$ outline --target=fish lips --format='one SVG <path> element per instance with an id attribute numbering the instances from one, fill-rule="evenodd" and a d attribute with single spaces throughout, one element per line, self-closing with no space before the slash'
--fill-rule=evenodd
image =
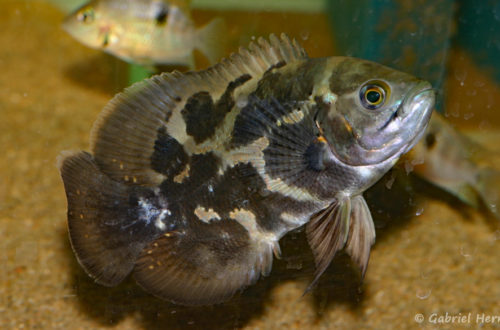
<path id="1" fill-rule="evenodd" d="M 408 126 L 412 127 L 414 135 L 412 139 L 411 138 L 407 144 L 406 148 L 403 148 L 401 154 L 408 152 L 422 138 L 428 124 L 434 108 L 435 100 L 435 92 L 429 83 L 425 82 L 420 85 L 421 89 L 416 89 L 414 94 L 407 98 L 398 111 L 402 113 L 397 116 L 405 117 L 408 122 L 413 122 L 414 125 L 408 124 Z"/>
<path id="2" fill-rule="evenodd" d="M 425 81 L 420 81 L 406 94 L 403 100 L 388 119 L 379 126 L 366 131 L 362 135 L 354 131 L 352 133 L 355 141 L 355 145 L 347 163 L 354 165 L 370 165 L 380 163 L 389 159 L 395 159 L 410 150 L 418 141 L 422 136 L 429 121 L 431 116 L 435 101 L 435 93 L 430 84 Z"/>

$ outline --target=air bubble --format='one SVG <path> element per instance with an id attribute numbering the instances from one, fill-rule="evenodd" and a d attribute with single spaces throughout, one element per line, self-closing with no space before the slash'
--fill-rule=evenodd
<path id="1" fill-rule="evenodd" d="M 309 39 L 310 33 L 307 31 L 302 31 L 300 34 L 301 39 L 305 41 Z"/>
<path id="2" fill-rule="evenodd" d="M 493 234 L 493 241 L 499 241 L 500 239 L 500 230 L 496 230 Z"/>
<path id="3" fill-rule="evenodd" d="M 432 292 L 432 289 L 425 290 L 423 289 L 418 289 L 416 293 L 417 298 L 424 300 L 429 298 Z"/>
<path id="4" fill-rule="evenodd" d="M 464 119 L 467 120 L 472 119 L 470 118 L 474 117 L 474 113 L 470 112 L 471 113 L 465 113 L 464 115 Z"/>
<path id="5" fill-rule="evenodd" d="M 485 82 L 478 80 L 477 79 L 474 83 L 475 88 L 476 87 L 479 87 L 480 88 L 485 86 Z"/>
<path id="6" fill-rule="evenodd" d="M 497 205 L 494 203 L 490 203 L 488 204 L 489 206 L 490 211 L 496 214 L 498 213 Z"/>
<path id="7" fill-rule="evenodd" d="M 429 270 L 425 271 L 421 271 L 420 273 L 420 277 L 423 279 L 425 279 L 429 278 L 430 272 Z"/>
<path id="8" fill-rule="evenodd" d="M 424 209 L 422 206 L 420 209 L 419 207 L 415 213 L 415 216 L 419 216 L 423 214 L 424 210 Z"/>
<path id="9" fill-rule="evenodd" d="M 460 85 L 463 86 L 465 81 L 467 77 L 467 71 L 465 70 L 455 70 L 454 75 L 456 80 L 460 81 Z"/>
<path id="10" fill-rule="evenodd" d="M 395 176 L 393 175 L 391 175 L 389 179 L 386 181 L 385 186 L 386 188 L 390 190 L 392 188 L 393 184 L 395 181 Z"/>
<path id="11" fill-rule="evenodd" d="M 473 255 L 474 251 L 471 251 L 467 246 L 463 245 L 461 245 L 460 248 L 460 254 L 465 258 L 471 258 Z"/>
<path id="12" fill-rule="evenodd" d="M 291 259 L 289 260 L 287 260 L 286 268 L 289 269 L 298 270 L 302 269 L 303 265 L 301 260 L 297 260 Z"/>

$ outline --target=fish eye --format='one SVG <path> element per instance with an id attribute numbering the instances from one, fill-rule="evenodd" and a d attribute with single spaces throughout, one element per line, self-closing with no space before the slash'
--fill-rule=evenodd
<path id="1" fill-rule="evenodd" d="M 376 81 L 374 82 L 368 82 L 361 88 L 360 93 L 360 99 L 363 106 L 368 109 L 373 110 L 377 109 L 384 105 L 387 98 L 388 98 L 388 94 L 389 88 L 385 83 Z"/>
<path id="2" fill-rule="evenodd" d="M 93 7 L 85 7 L 78 13 L 77 17 L 78 21 L 86 23 L 90 23 L 94 21 L 94 11 Z"/>

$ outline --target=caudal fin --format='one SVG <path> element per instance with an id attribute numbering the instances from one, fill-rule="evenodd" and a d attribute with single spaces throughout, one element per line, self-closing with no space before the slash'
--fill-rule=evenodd
<path id="1" fill-rule="evenodd" d="M 57 161 L 65 187 L 68 205 L 68 227 L 71 244 L 79 262 L 89 275 L 102 285 L 113 286 L 121 282 L 133 269 L 136 259 L 146 243 L 158 234 L 151 228 L 142 223 L 134 210 L 134 195 L 133 188 L 112 180 L 99 170 L 92 156 L 86 152 L 64 152 Z"/>
<path id="2" fill-rule="evenodd" d="M 225 21 L 221 18 L 216 18 L 209 23 L 198 30 L 197 37 L 197 47 L 210 62 L 212 64 L 217 63 L 221 58 L 225 52 L 226 44 L 226 38 L 227 34 Z"/>

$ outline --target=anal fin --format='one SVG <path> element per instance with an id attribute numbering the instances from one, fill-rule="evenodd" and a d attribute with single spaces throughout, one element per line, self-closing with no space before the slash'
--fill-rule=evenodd
<path id="1" fill-rule="evenodd" d="M 220 303 L 228 299 L 237 291 L 256 282 L 261 274 L 266 275 L 270 271 L 272 263 L 273 245 L 252 240 L 245 228 L 235 221 L 230 219 L 224 219 L 207 223 L 194 224 L 185 230 L 168 232 L 146 246 L 138 259 L 134 273 L 137 283 L 147 291 L 161 298 L 183 305 L 203 305 Z"/>
<path id="2" fill-rule="evenodd" d="M 341 198 L 313 216 L 306 226 L 306 232 L 308 241 L 313 253 L 316 265 L 316 271 L 313 280 L 306 290 L 306 292 L 310 291 L 327 268 L 333 259 L 337 252 L 344 248 L 360 268 L 363 275 L 365 273 L 369 257 L 371 245 L 373 244 L 375 237 L 375 231 L 371 215 L 367 205 L 363 197 L 360 195 L 352 198 L 349 197 Z"/>

